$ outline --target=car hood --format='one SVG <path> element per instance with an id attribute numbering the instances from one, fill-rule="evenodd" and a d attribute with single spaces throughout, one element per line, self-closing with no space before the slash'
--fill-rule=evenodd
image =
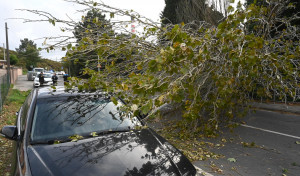
<path id="1" fill-rule="evenodd" d="M 52 81 L 52 78 L 44 78 L 44 81 Z M 39 82 L 39 78 L 37 76 L 34 81 L 37 82 Z"/>
<path id="2" fill-rule="evenodd" d="M 115 176 L 124 175 L 193 175 L 197 172 L 194 167 L 182 153 L 171 145 L 165 140 L 150 129 L 142 129 L 142 130 L 109 134 L 102 136 L 85 139 L 75 142 L 68 142 L 59 144 L 47 145 L 30 145 L 27 150 L 31 171 L 33 176 L 46 175 L 54 175 L 71 176 L 82 175 L 86 176 L 99 175 Z"/>

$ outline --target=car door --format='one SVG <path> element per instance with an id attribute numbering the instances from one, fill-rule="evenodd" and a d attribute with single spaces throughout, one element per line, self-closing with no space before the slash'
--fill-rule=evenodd
<path id="1" fill-rule="evenodd" d="M 20 119 L 23 109 L 23 105 L 19 110 L 17 114 L 16 122 L 15 123 L 18 130 L 18 137 L 16 141 L 13 141 L 12 159 L 12 166 L 11 171 L 12 169 L 11 175 L 17 175 L 15 174 L 18 168 L 18 162 L 17 151 L 19 146 L 20 140 L 19 142 L 20 130 L 20 123 L 21 117 Z"/>
<path id="2" fill-rule="evenodd" d="M 15 152 L 13 160 L 14 165 L 12 169 L 13 173 L 12 175 L 19 176 L 25 175 L 29 175 L 30 170 L 29 172 L 27 157 L 26 150 L 26 138 L 24 137 L 26 128 L 27 126 L 27 120 L 29 113 L 30 106 L 32 102 L 32 97 L 33 93 L 31 92 L 26 99 L 18 114 L 16 125 L 18 130 L 18 135 L 17 139 L 15 143 Z"/>

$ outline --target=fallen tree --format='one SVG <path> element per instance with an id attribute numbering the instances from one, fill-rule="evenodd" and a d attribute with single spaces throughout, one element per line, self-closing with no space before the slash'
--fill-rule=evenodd
<path id="1" fill-rule="evenodd" d="M 105 66 L 104 70 L 99 72 L 89 69 L 85 69 L 84 73 L 89 74 L 90 78 L 86 80 L 73 77 L 67 88 L 78 87 L 79 90 L 91 91 L 99 88 L 114 92 L 126 101 L 126 110 L 151 115 L 155 112 L 157 108 L 165 104 L 175 104 L 171 107 L 180 108 L 183 112 L 183 118 L 182 127 L 193 132 L 204 131 L 211 134 L 218 130 L 221 123 L 228 124 L 233 118 L 245 115 L 251 95 L 268 96 L 275 92 L 282 98 L 289 96 L 295 98 L 298 87 L 300 50 L 299 41 L 299 27 L 291 25 L 291 21 L 300 18 L 299 13 L 287 19 L 278 15 L 288 8 L 294 8 L 289 2 L 274 1 L 267 7 L 251 5 L 244 9 L 239 5 L 235 12 L 231 6 L 227 11 L 231 14 L 216 27 L 204 22 L 194 22 L 187 24 L 167 25 L 163 27 L 133 11 L 127 11 L 111 7 L 101 3 L 87 1 L 67 0 L 71 2 L 83 5 L 86 11 L 96 9 L 109 16 L 113 30 L 122 35 L 111 35 L 111 31 L 98 30 L 97 26 L 103 25 L 96 18 L 92 21 L 95 25 L 85 27 L 83 38 L 73 46 L 68 40 L 62 40 L 56 44 L 49 46 L 50 49 L 60 48 L 68 50 L 65 60 L 74 59 L 76 55 L 95 51 L 100 59 L 101 65 Z M 61 20 L 43 12 L 27 10 L 31 12 L 44 15 L 45 19 L 53 24 L 62 23 L 66 24 L 70 27 L 63 29 L 72 31 L 78 22 Z M 128 27 L 134 21 L 139 28 L 136 33 L 132 33 Z M 278 23 L 286 26 L 285 30 L 278 30 Z"/>

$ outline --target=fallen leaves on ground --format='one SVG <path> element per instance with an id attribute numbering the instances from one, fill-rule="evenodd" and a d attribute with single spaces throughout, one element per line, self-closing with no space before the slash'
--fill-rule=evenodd
<path id="1" fill-rule="evenodd" d="M 236 162 L 236 159 L 234 158 L 228 158 L 227 160 L 230 162 Z"/>

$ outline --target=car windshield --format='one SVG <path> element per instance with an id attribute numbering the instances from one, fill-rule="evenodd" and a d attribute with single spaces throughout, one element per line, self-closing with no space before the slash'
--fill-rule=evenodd
<path id="1" fill-rule="evenodd" d="M 44 74 L 44 77 L 47 78 L 51 78 L 51 74 Z"/>
<path id="2" fill-rule="evenodd" d="M 35 69 L 35 72 L 43 72 L 43 69 Z"/>
<path id="3" fill-rule="evenodd" d="M 140 126 L 141 124 L 136 117 L 130 117 L 130 115 L 124 113 L 120 108 L 122 104 L 120 102 L 116 105 L 108 98 L 98 97 L 94 95 L 81 96 L 75 95 L 77 96 L 66 96 L 42 98 L 38 99 L 36 105 L 31 132 L 31 142 L 57 140 L 64 139 L 64 140 L 73 135 L 77 135 L 86 136 L 92 133 L 96 134 L 107 131 L 107 132 L 128 130 L 133 128 L 135 126 Z"/>

